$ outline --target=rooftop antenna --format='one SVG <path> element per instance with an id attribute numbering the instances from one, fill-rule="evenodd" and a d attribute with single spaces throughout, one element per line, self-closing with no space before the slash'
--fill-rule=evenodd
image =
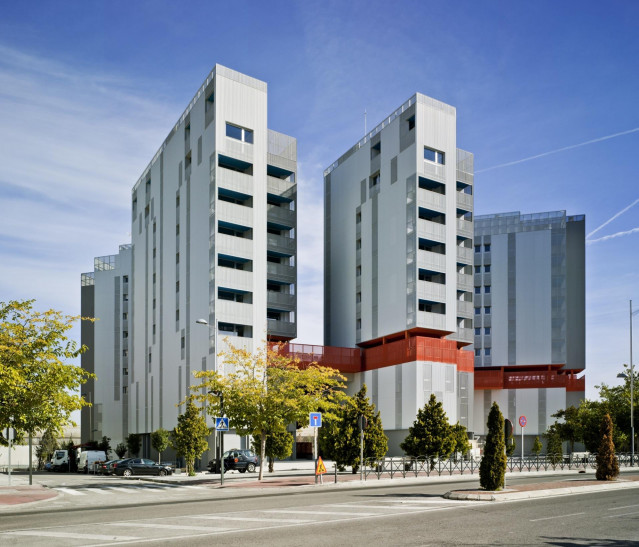
<path id="1" fill-rule="evenodd" d="M 367 112 L 365 108 L 364 117 L 365 135 L 366 137 L 367 129 Z"/>

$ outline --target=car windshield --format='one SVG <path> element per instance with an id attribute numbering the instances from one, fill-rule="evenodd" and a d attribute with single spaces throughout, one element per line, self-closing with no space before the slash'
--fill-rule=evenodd
<path id="1" fill-rule="evenodd" d="M 64 451 L 56 451 L 55 457 L 58 459 L 60 459 L 64 457 L 66 455 Z"/>

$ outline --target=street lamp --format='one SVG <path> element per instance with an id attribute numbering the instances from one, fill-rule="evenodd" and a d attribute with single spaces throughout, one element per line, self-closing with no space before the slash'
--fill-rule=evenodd
<path id="1" fill-rule="evenodd" d="M 632 311 L 632 300 L 630 300 L 629 323 L 630 321 L 630 389 L 631 423 L 631 466 L 634 466 L 634 454 L 635 450 L 634 445 L 634 377 L 633 352 L 633 340 L 632 321 L 632 317 L 637 314 L 639 310 Z M 628 375 L 624 373 L 619 373 L 616 377 L 628 379 Z"/>

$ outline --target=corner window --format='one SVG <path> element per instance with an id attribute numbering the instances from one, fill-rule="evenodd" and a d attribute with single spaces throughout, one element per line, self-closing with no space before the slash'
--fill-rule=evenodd
<path id="1" fill-rule="evenodd" d="M 424 147 L 424 159 L 441 165 L 445 165 L 445 153 L 428 147 Z"/>
<path id="2" fill-rule="evenodd" d="M 243 142 L 253 144 L 253 132 L 252 130 L 226 123 L 226 136 Z"/>

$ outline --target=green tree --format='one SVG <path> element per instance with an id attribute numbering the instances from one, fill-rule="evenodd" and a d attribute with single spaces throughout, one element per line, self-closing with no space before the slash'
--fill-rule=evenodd
<path id="1" fill-rule="evenodd" d="M 610 481 L 615 479 L 619 474 L 619 468 L 617 459 L 615 453 L 615 448 L 613 440 L 613 424 L 610 415 L 606 414 L 602 421 L 600 430 L 601 440 L 596 459 L 597 464 L 596 473 L 597 480 L 603 480 Z"/>
<path id="2" fill-rule="evenodd" d="M 269 473 L 274 472 L 274 461 L 277 459 L 284 459 L 289 457 L 292 453 L 294 438 L 292 434 L 285 430 L 281 431 L 273 432 L 268 432 L 265 449 L 265 453 L 268 460 L 268 467 Z M 259 453 L 260 449 L 260 444 L 259 439 L 252 439 L 252 447 L 255 452 Z"/>
<path id="3" fill-rule="evenodd" d="M 541 453 L 541 452 L 543 448 L 542 444 L 539 439 L 539 437 L 535 437 L 535 438 L 531 452 L 537 456 Z"/>
<path id="4" fill-rule="evenodd" d="M 564 410 L 560 410 L 551 416 L 562 421 L 555 421 L 555 428 L 562 441 L 568 441 L 571 455 L 574 451 L 574 443 L 583 440 L 583 430 L 580 418 L 579 417 L 579 410 L 573 406 L 571 406 Z"/>
<path id="5" fill-rule="evenodd" d="M 388 449 L 388 439 L 383 430 L 380 412 L 375 410 L 375 405 L 370 402 L 367 396 L 367 388 L 365 383 L 355 396 L 346 398 L 334 418 L 327 420 L 320 430 L 320 447 L 327 458 L 331 457 L 340 470 L 351 465 L 353 473 L 357 473 L 362 462 L 360 462 L 361 416 L 366 418 L 366 426 L 364 430 L 364 459 L 379 459 L 385 456 Z M 327 428 L 323 427 L 326 422 Z"/>
<path id="6" fill-rule="evenodd" d="M 229 350 L 220 354 L 222 367 L 230 371 L 227 375 L 219 371 L 199 371 L 193 374 L 203 382 L 191 388 L 196 394 L 194 400 L 207 401 L 207 412 L 213 416 L 220 416 L 220 400 L 216 393 L 222 392 L 225 416 L 229 417 L 230 425 L 240 435 L 250 435 L 260 440 L 260 461 L 265 461 L 268 432 L 285 430 L 288 424 L 296 422 L 307 426 L 310 412 L 321 410 L 328 419 L 342 397 L 345 378 L 335 369 L 316 365 L 302 366 L 299 360 L 286 354 L 280 347 L 270 347 L 265 344 L 254 353 L 244 349 L 235 347 L 227 340 Z M 259 481 L 263 476 L 263 464 L 260 468 Z"/>
<path id="7" fill-rule="evenodd" d="M 111 451 L 112 451 L 110 443 L 111 440 L 112 439 L 106 436 L 103 436 L 101 441 L 97 444 L 97 450 L 104 451 L 107 457 L 108 458 Z"/>
<path id="8" fill-rule="evenodd" d="M 186 404 L 185 412 L 178 417 L 178 423 L 171 435 L 171 441 L 173 446 L 179 455 L 185 458 L 186 466 L 186 470 L 189 476 L 195 476 L 194 465 L 196 460 L 208 447 L 207 437 L 210 433 L 203 415 L 200 408 L 195 405 L 190 399 Z"/>
<path id="9" fill-rule="evenodd" d="M 116 455 L 121 459 L 124 458 L 125 455 L 127 451 L 127 446 L 125 443 L 121 442 L 116 446 L 115 451 Z"/>
<path id="10" fill-rule="evenodd" d="M 547 441 L 547 456 L 550 462 L 554 465 L 560 463 L 563 459 L 563 449 L 561 437 L 555 425 L 554 424 L 550 426 L 545 434 Z"/>
<path id="11" fill-rule="evenodd" d="M 41 469 L 44 463 L 51 460 L 54 452 L 58 447 L 58 443 L 56 437 L 50 429 L 46 429 L 43 433 L 38 446 L 36 449 L 36 455 L 38 459 L 38 468 Z"/>
<path id="12" fill-rule="evenodd" d="M 432 466 L 438 457 L 448 457 L 456 449 L 456 440 L 441 402 L 437 401 L 436 395 L 431 394 L 429 401 L 423 408 L 419 409 L 416 419 L 411 427 L 405 440 L 400 444 L 400 448 L 409 456 L 416 457 L 424 456 L 429 458 Z"/>
<path id="13" fill-rule="evenodd" d="M 126 444 L 128 452 L 131 457 L 137 457 L 139 454 L 141 446 L 141 437 L 139 434 L 131 433 L 126 436 Z"/>
<path id="14" fill-rule="evenodd" d="M 458 422 L 452 426 L 453 436 L 455 440 L 455 444 L 454 453 L 461 453 L 463 457 L 471 450 L 471 446 L 468 440 L 468 433 L 466 428 Z"/>
<path id="15" fill-rule="evenodd" d="M 496 402 L 493 402 L 491 409 L 488 416 L 487 426 L 488 432 L 484 448 L 484 453 L 480 465 L 480 484 L 482 488 L 490 491 L 501 489 L 504 485 L 505 475 L 507 464 L 507 460 L 505 452 L 504 431 L 504 418 Z"/>
<path id="16" fill-rule="evenodd" d="M 40 312 L 33 310 L 34 300 L 0 302 L 0 432 L 11 424 L 16 430 L 18 438 L 23 438 L 26 434 L 49 429 L 54 433 L 60 433 L 64 426 L 75 423 L 71 420 L 71 413 L 87 405 L 83 398 L 77 394 L 81 386 L 94 375 L 68 362 L 83 353 L 86 349 L 69 340 L 66 334 L 80 317 L 68 316 L 54 310 Z M 0 434 L 0 444 L 6 445 L 8 441 Z"/>
<path id="17" fill-rule="evenodd" d="M 162 452 L 168 448 L 170 441 L 170 432 L 162 428 L 160 428 L 152 433 L 151 434 L 151 444 L 154 449 L 158 452 L 159 456 L 159 462 L 161 462 L 161 456 Z"/>

